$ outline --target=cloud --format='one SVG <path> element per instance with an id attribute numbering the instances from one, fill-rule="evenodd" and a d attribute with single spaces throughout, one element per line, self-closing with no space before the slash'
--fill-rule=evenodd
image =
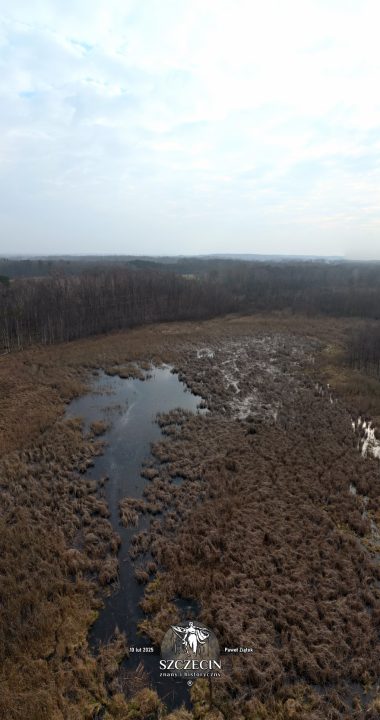
<path id="1" fill-rule="evenodd" d="M 6 3 L 0 0 L 0 202 L 1 252 L 131 252 L 162 253 L 215 251 L 341 254 L 358 246 L 368 257 L 378 254 L 380 163 L 380 104 L 376 90 L 380 64 L 380 48 L 377 36 L 379 6 L 373 1 L 299 0 L 258 2 L 254 0 L 111 0 L 104 2 L 84 0 L 20 2 Z"/>

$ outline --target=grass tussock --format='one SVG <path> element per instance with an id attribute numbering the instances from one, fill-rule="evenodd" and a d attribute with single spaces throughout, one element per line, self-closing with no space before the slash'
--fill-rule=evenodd
<path id="1" fill-rule="evenodd" d="M 123 379 L 135 379 L 144 380 L 145 378 L 144 374 L 141 369 L 138 365 L 131 363 L 122 366 L 114 367 L 106 367 L 105 371 L 107 375 L 113 376 L 117 376 Z"/>
<path id="2" fill-rule="evenodd" d="M 109 423 L 106 422 L 102 420 L 98 420 L 93 422 L 92 422 L 90 426 L 90 429 L 94 436 L 99 436 L 104 434 L 109 428 Z"/>
<path id="3" fill-rule="evenodd" d="M 131 526 L 137 526 L 139 518 L 139 513 L 138 511 L 141 507 L 141 503 L 133 498 L 123 498 L 119 504 L 120 513 L 120 517 L 121 523 L 126 527 Z"/>

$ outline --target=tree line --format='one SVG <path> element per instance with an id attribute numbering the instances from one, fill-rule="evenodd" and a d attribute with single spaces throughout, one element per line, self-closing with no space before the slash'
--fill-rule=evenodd
<path id="1" fill-rule="evenodd" d="M 38 277 L 0 276 L 0 343 L 5 351 L 36 343 L 49 344 L 156 321 L 206 318 L 231 312 L 255 312 L 282 311 L 312 315 L 358 317 L 374 320 L 380 320 L 380 263 L 310 262 L 298 261 L 286 262 L 247 262 L 221 259 L 183 258 L 167 264 L 145 260 L 101 263 L 99 258 L 84 270 L 80 264 L 68 274 L 60 271 L 61 266 L 52 260 L 53 274 Z M 380 354 L 373 333 L 366 339 L 352 339 L 352 363 L 364 362 L 364 354 L 374 368 Z M 358 357 L 360 342 L 362 349 Z"/>
<path id="2" fill-rule="evenodd" d="M 132 270 L 128 268 L 113 269 L 88 272 L 72 277 L 49 277 L 37 279 L 16 279 L 8 285 L 0 285 L 0 341 L 4 351 L 19 349 L 35 343 L 52 344 L 151 322 L 205 318 L 231 311 L 234 307 L 230 296 L 221 285 L 200 280 L 190 280 L 171 273 Z"/>
<path id="3" fill-rule="evenodd" d="M 364 263 L 299 261 L 297 262 L 253 262 L 245 263 L 239 262 L 219 263 L 210 271 L 209 276 L 215 281 L 221 282 L 234 297 L 238 297 L 245 308 L 254 312 L 261 311 L 281 310 L 312 315 L 320 314 L 333 316 L 360 317 L 380 319 L 380 263 Z"/>
<path id="4" fill-rule="evenodd" d="M 349 365 L 355 369 L 363 371 L 367 374 L 380 378 L 380 326 L 372 323 L 369 323 L 349 335 L 347 343 L 347 353 L 346 358 Z"/>

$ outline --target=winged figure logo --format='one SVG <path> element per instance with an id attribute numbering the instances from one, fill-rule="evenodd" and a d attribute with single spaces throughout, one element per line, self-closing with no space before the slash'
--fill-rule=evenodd
<path id="1" fill-rule="evenodd" d="M 181 650 L 185 649 L 188 654 L 190 650 L 196 655 L 202 647 L 208 642 L 209 634 L 205 628 L 196 625 L 190 620 L 187 627 L 177 626 L 171 626 L 171 628 L 176 637 L 181 641 Z"/>

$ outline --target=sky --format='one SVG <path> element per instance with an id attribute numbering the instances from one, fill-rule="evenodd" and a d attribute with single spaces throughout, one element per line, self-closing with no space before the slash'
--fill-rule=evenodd
<path id="1" fill-rule="evenodd" d="M 334 255 L 380 260 L 380 4 L 374 0 L 95 0 L 0 0 L 0 254 L 181 254 L 240 253 Z"/>

